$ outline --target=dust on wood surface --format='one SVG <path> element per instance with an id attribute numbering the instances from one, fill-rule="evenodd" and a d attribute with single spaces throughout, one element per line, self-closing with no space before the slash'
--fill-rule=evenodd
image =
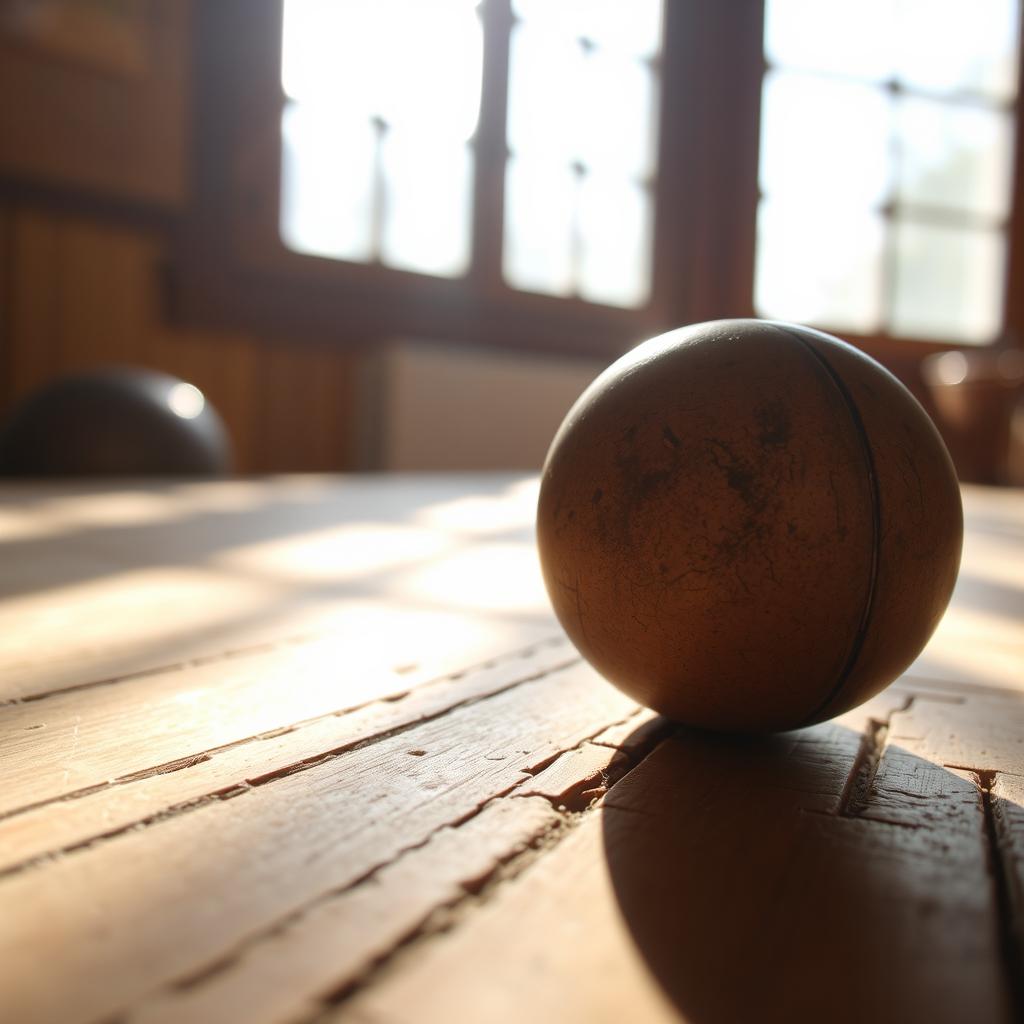
<path id="1" fill-rule="evenodd" d="M 10 488 L 0 509 L 0 540 L 9 556 L 0 658 L 0 982 L 4 1018 L 20 1021 L 696 1021 L 1012 1021 L 1024 1014 L 1024 695 L 1024 590 L 1024 499 L 1019 493 L 968 489 L 965 561 L 954 605 L 924 656 L 882 696 L 829 724 L 762 740 L 715 737 L 679 728 L 627 700 L 582 663 L 551 621 L 531 550 L 532 481 L 510 478 L 287 479 L 200 485 L 144 485 L 118 490 Z"/>

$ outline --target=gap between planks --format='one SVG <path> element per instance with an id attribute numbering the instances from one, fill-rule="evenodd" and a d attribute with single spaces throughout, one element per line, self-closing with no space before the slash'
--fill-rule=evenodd
<path id="1" fill-rule="evenodd" d="M 442 836 L 467 831 L 490 815 L 507 814 L 510 805 L 534 806 L 531 834 L 504 840 L 505 848 L 484 871 L 460 882 L 428 907 L 418 906 L 395 928 L 389 946 L 359 958 L 346 974 L 332 962 L 322 976 L 307 979 L 306 1013 L 315 1018 L 323 1009 L 340 1005 L 355 993 L 374 983 L 433 938 L 451 930 L 466 915 L 489 901 L 501 886 L 517 878 L 542 855 L 557 846 L 597 808 L 604 793 L 639 765 L 662 740 L 679 728 L 642 708 L 572 747 L 549 758 L 514 786 L 496 795 L 459 820 L 442 827 L 338 891 L 327 893 L 192 975 L 180 978 L 136 1007 L 113 1018 L 120 1024 L 156 1024 L 165 1020 L 216 1021 L 230 1007 L 236 1013 L 238 988 L 259 982 L 253 975 L 274 958 L 267 944 L 290 938 L 308 949 L 312 942 L 301 934 L 309 921 L 315 933 L 322 917 L 337 909 L 339 918 L 345 915 L 344 902 L 381 878 L 422 856 Z M 590 750 L 583 772 L 578 763 L 563 771 L 559 766 Z M 618 736 L 640 735 L 639 740 L 616 743 Z M 246 1017 L 261 1013 L 257 1006 L 245 1007 Z M 293 988 L 288 1016 L 293 1017 L 295 993 Z M 541 802 L 546 809 L 542 815 L 534 809 Z"/>
<path id="2" fill-rule="evenodd" d="M 552 754 L 525 762 L 520 770 L 526 774 L 526 778 L 521 778 L 512 787 L 499 791 L 508 795 L 521 788 L 525 793 L 527 787 L 535 787 L 547 771 L 554 768 L 560 760 L 584 748 L 587 743 L 600 744 L 608 729 L 589 734 L 567 749 L 555 750 L 552 760 Z M 377 877 L 377 873 L 410 856 L 409 851 L 424 849 L 438 833 L 460 823 L 467 823 L 477 817 L 482 807 L 493 803 L 499 794 L 493 792 L 491 797 L 461 817 L 457 817 L 433 830 L 423 840 L 411 845 L 406 849 L 400 849 L 395 856 L 379 863 L 371 869 L 371 873 L 363 876 L 361 884 L 365 884 L 371 877 Z M 278 933 L 282 920 L 290 920 L 286 914 L 284 918 L 278 918 L 265 934 L 263 938 L 267 939 Z M 618 720 L 622 722 L 632 722 L 633 724 L 628 731 L 633 731 L 638 724 L 632 714 Z M 436 934 L 437 929 L 432 925 L 430 930 L 424 933 L 423 942 L 426 943 L 430 936 Z M 319 904 L 323 894 L 313 901 L 305 912 Z M 520 870 L 525 870 L 529 862 L 524 860 Z M 349 886 L 344 886 L 345 891 L 357 891 L 359 886 L 354 890 Z M 901 711 L 909 710 L 910 706 L 905 703 Z M 145 1008 L 144 1004 L 139 1007 L 139 1013 Z M 580 796 L 588 790 L 580 790 Z M 872 725 L 871 729 L 876 729 L 876 725 Z M 850 785 L 848 776 L 846 785 Z M 577 810 L 569 813 L 579 813 Z M 416 948 L 420 948 L 418 942 Z M 407 751 L 411 754 L 416 752 Z"/>
<path id="3" fill-rule="evenodd" d="M 59 856 L 86 849 L 130 831 L 198 809 L 211 802 L 232 799 L 253 788 L 402 733 L 454 711 L 579 663 L 581 659 L 563 638 L 529 647 L 423 684 L 414 689 L 199 752 L 171 762 L 0 814 L 0 878 L 26 870 Z M 104 821 L 107 827 L 96 830 L 96 821 Z M 123 801 L 119 791 L 131 787 Z"/>
<path id="4" fill-rule="evenodd" d="M 524 781 L 536 788 L 543 764 L 635 714 L 636 705 L 584 667 L 574 665 L 419 724 L 418 730 L 364 746 L 269 782 L 231 800 L 178 816 L 6 878 L 2 892 L 7 913 L 0 920 L 0 975 L 18 1020 L 91 1020 L 133 1003 L 148 991 L 193 972 L 319 898 L 346 885 Z M 42 985 L 37 975 L 43 962 L 62 979 L 59 986 Z M 59 918 L 62 940 L 55 944 L 53 929 Z"/>
<path id="5" fill-rule="evenodd" d="M 493 897 L 500 887 L 515 880 L 542 855 L 554 849 L 599 806 L 604 793 L 628 775 L 663 739 L 678 732 L 680 728 L 643 710 L 570 748 L 538 762 L 520 782 L 473 812 L 461 824 L 471 821 L 508 798 L 548 798 L 557 815 L 548 827 L 522 850 L 496 863 L 481 888 L 469 887 L 455 899 L 440 902 L 415 925 L 396 938 L 392 948 L 369 959 L 361 970 L 352 971 L 327 986 L 307 1009 L 309 1020 L 344 1004 L 358 992 L 375 984 Z M 252 963 L 246 964 L 247 954 L 260 964 L 260 949 L 293 929 L 301 932 L 302 922 L 324 911 L 324 907 L 353 893 L 405 858 L 415 856 L 432 842 L 437 833 L 401 853 L 396 860 L 377 867 L 341 891 L 324 896 L 192 976 L 184 978 L 121 1018 L 134 1024 L 153 1024 L 171 1020 L 214 1021 L 239 998 L 239 992 L 259 983 Z M 247 1006 L 244 1014 L 258 1013 L 258 1007 Z M 264 954 L 262 967 L 274 970 Z M 585 768 L 571 764 L 575 758 L 582 762 Z M 589 762 L 579 756 L 592 751 Z M 286 1017 L 295 1018 L 294 1006 Z"/>
<path id="6" fill-rule="evenodd" d="M 706 742 L 699 737 L 670 739 L 625 782 L 628 795 L 613 787 L 606 799 L 602 826 L 574 830 L 571 838 L 528 866 L 449 934 L 431 936 L 355 989 L 336 994 L 336 1004 L 299 1019 L 309 1021 L 371 1020 L 378 1024 L 418 1021 L 539 1019 L 569 1021 L 716 1019 L 725 1020 L 912 1019 L 1001 1021 L 1024 1019 L 1021 1005 L 1004 991 L 1006 948 L 995 934 L 1000 893 L 986 890 L 986 853 L 998 846 L 1004 859 L 1005 889 L 1020 888 L 1020 872 L 1007 853 L 1007 838 L 1024 843 L 1019 778 L 985 816 L 976 781 L 913 754 L 915 748 L 932 752 L 947 742 L 941 702 L 922 697 L 869 716 L 859 734 L 826 725 L 804 732 L 791 746 Z M 661 855 L 688 896 L 681 901 L 642 876 L 660 873 L 656 863 L 641 859 L 639 891 L 653 897 L 633 906 L 683 945 L 661 943 L 654 964 L 667 948 L 722 976 L 717 1005 L 698 1001 L 713 991 L 696 977 L 681 1015 L 651 979 L 652 961 L 637 955 L 638 931 L 625 929 L 623 896 L 612 897 L 606 876 L 615 847 L 601 846 L 601 829 L 623 812 L 612 836 L 654 856 L 665 839 L 676 837 Z M 794 822 L 791 848 L 770 838 L 782 811 L 815 815 Z M 1001 813 L 1018 815 L 1015 832 L 986 847 L 986 832 L 999 825 Z M 748 927 L 761 938 L 754 946 L 721 944 L 722 936 L 744 936 Z M 809 779 L 786 768 L 798 750 Z M 836 763 L 846 763 L 846 776 L 823 786 Z M 900 812 L 921 832 L 891 828 Z M 632 832 L 630 816 L 647 812 L 651 822 Z M 744 809 L 768 830 L 763 834 L 744 823 Z M 999 763 L 1012 767 L 1016 752 L 1005 749 Z M 714 792 L 707 794 L 708 769 L 716 767 Z M 773 781 L 762 780 L 758 767 L 769 768 Z M 835 857 L 848 866 L 834 874 Z M 725 947 L 740 959 L 720 958 Z M 689 853 L 703 846 L 710 858 Z M 902 746 L 883 747 L 896 735 Z"/>

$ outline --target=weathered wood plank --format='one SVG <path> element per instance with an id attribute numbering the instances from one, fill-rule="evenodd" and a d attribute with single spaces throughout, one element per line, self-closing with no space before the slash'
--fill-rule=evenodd
<path id="1" fill-rule="evenodd" d="M 1024 777 L 1002 772 L 982 781 L 989 789 L 985 807 L 989 822 L 990 856 L 1000 899 L 1000 939 L 1005 970 L 1010 981 L 1011 994 L 1018 1011 L 1024 1009 Z"/>
<path id="2" fill-rule="evenodd" d="M 381 667 L 380 661 L 397 653 L 361 639 L 355 624 L 341 636 L 301 645 L 288 644 L 227 659 L 217 659 L 185 669 L 138 677 L 114 685 L 74 691 L 0 709 L 0 728 L 5 754 L 0 770 L 0 815 L 203 753 L 211 749 L 404 692 L 433 677 L 467 667 L 474 654 L 488 658 L 497 648 L 485 642 L 491 638 L 472 637 L 462 646 L 432 656 L 424 650 L 416 666 Z"/>
<path id="3" fill-rule="evenodd" d="M 889 745 L 905 749 L 920 759 L 936 765 L 976 771 L 997 771 L 1024 775 L 1024 695 L 1010 692 L 999 694 L 992 691 L 978 692 L 968 689 L 962 692 L 961 703 L 929 701 L 915 702 L 909 709 L 893 714 L 888 740 Z"/>
<path id="4" fill-rule="evenodd" d="M 106 496 L 69 493 L 3 507 L 0 554 L 14 553 L 0 629 L 7 696 L 39 698 L 0 708 L 0 799 L 11 813 L 0 824 L 0 992 L 12 1021 L 86 1020 L 118 1013 L 141 1020 L 304 1020 L 324 1012 L 350 1020 L 514 1019 L 748 1020 L 753 999 L 761 1020 L 1005 1020 L 1024 1007 L 1010 980 L 1020 976 L 1022 697 L 965 683 L 1019 687 L 1024 649 L 1019 627 L 1020 505 L 978 491 L 982 542 L 967 544 L 964 584 L 930 654 L 884 696 L 840 721 L 775 739 L 742 742 L 680 732 L 620 783 L 614 782 L 671 727 L 617 695 L 582 664 L 545 676 L 572 652 L 559 644 L 447 681 L 432 678 L 551 633 L 529 541 L 532 486 L 504 479 L 467 498 L 466 483 L 297 481 L 147 488 Z M 331 641 L 284 643 L 307 628 L 334 632 Z M 106 686 L 103 675 L 155 670 Z M 515 854 L 540 838 L 543 852 Z"/>
<path id="5" fill-rule="evenodd" d="M 1024 578 L 1024 490 L 976 486 L 963 489 L 966 528 L 960 574 L 950 607 L 934 637 L 910 672 L 942 679 L 961 685 L 973 683 L 1024 692 L 1024 593 L 1019 582 Z"/>
<path id="6" fill-rule="evenodd" d="M 475 632 L 508 649 L 527 643 L 552 624 L 531 541 L 535 483 L 512 475 L 483 478 L 472 501 L 461 478 L 389 478 L 386 486 L 359 478 L 296 477 L 257 481 L 145 484 L 128 487 L 2 485 L 0 551 L 6 569 L 0 582 L 0 703 L 316 633 L 347 634 L 354 656 L 385 639 L 395 656 L 406 661 L 458 646 Z M 499 569 L 504 587 L 489 587 Z"/>
<path id="7" fill-rule="evenodd" d="M 318 1011 L 327 997 L 353 983 L 401 943 L 417 933 L 440 908 L 460 902 L 493 875 L 503 862 L 515 856 L 559 825 L 560 817 L 547 801 L 537 798 L 496 801 L 465 823 L 436 832 L 425 845 L 399 858 L 357 887 L 321 902 L 280 926 L 192 984 L 168 988 L 124 1016 L 125 1024 L 171 1024 L 177 1022 L 220 1024 L 234 1019 L 259 1024 L 301 1019 Z"/>
<path id="8" fill-rule="evenodd" d="M 458 928 L 411 951 L 337 1009 L 337 1019 L 375 1022 L 533 1019 L 565 1022 L 772 1021 L 1009 1021 L 1012 1017 L 1000 957 L 981 799 L 974 781 L 898 749 L 887 750 L 879 768 L 881 778 L 914 770 L 922 787 L 933 770 L 927 799 L 885 809 L 902 816 L 890 822 L 871 820 L 875 797 L 871 784 L 864 807 L 853 801 L 856 777 L 872 768 L 870 741 L 886 728 L 876 710 L 863 733 L 852 717 L 775 739 L 751 741 L 682 734 L 665 742 L 618 785 L 566 840 L 508 884 Z"/>
<path id="9" fill-rule="evenodd" d="M 628 764 L 628 756 L 613 747 L 591 742 L 564 754 L 521 786 L 518 792 L 524 796 L 536 795 L 544 797 L 563 810 L 568 809 L 581 810 L 604 795 L 609 779 Z"/>
<path id="10" fill-rule="evenodd" d="M 593 739 L 595 743 L 609 745 L 623 750 L 628 753 L 647 747 L 651 737 L 656 736 L 664 731 L 667 719 L 647 708 L 641 708 L 634 717 L 623 723 L 612 727 Z"/>
<path id="11" fill-rule="evenodd" d="M 21 1021 L 88 1021 L 126 1006 L 158 986 L 195 973 L 288 916 L 354 884 L 443 828 L 475 814 L 487 802 L 512 790 L 560 752 L 571 749 L 633 713 L 637 707 L 585 667 L 576 666 L 459 709 L 411 730 L 309 766 L 302 772 L 253 779 L 249 787 L 82 850 L 39 868 L 10 875 L 0 885 L 0 984 L 10 1018 Z"/>
<path id="12" fill-rule="evenodd" d="M 138 1024 L 187 1019 L 192 1024 L 242 1018 L 253 1024 L 303 1019 L 347 993 L 380 962 L 386 960 L 410 938 L 422 938 L 451 926 L 449 919 L 428 916 L 442 906 L 463 913 L 481 887 L 493 881 L 497 866 L 513 859 L 518 871 L 537 840 L 552 842 L 574 819 L 562 804 L 571 793 L 578 793 L 598 777 L 604 781 L 622 775 L 642 753 L 639 747 L 631 744 L 631 753 L 586 743 L 558 756 L 552 763 L 516 788 L 512 798 L 497 798 L 475 817 L 453 829 L 444 828 L 424 846 L 410 851 L 355 889 L 326 900 L 245 947 L 235 958 L 198 978 L 194 984 L 173 986 L 145 1000 L 125 1018 Z M 644 729 L 649 747 L 656 741 L 652 731 Z"/>
<path id="13" fill-rule="evenodd" d="M 565 639 L 513 654 L 488 665 L 470 668 L 456 678 L 445 678 L 419 686 L 399 700 L 378 701 L 346 714 L 327 716 L 292 727 L 290 731 L 251 738 L 233 745 L 190 755 L 184 763 L 174 763 L 146 774 L 99 786 L 99 790 L 78 790 L 75 798 L 62 797 L 0 819 L 0 874 L 8 873 L 28 861 L 68 851 L 147 822 L 157 816 L 198 801 L 208 801 L 270 773 L 283 771 L 317 757 L 336 755 L 346 748 L 409 726 L 577 662 L 578 656 Z M 29 787 L 19 789 L 23 797 Z"/>

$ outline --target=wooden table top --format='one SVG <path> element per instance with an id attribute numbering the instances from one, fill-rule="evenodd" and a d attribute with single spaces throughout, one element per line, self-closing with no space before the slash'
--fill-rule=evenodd
<path id="1" fill-rule="evenodd" d="M 636 706 L 583 665 L 550 616 L 531 542 L 536 482 L 514 476 L 303 478 L 109 487 L 3 486 L 0 504 L 0 1020 L 7 1022 L 485 1022 L 1008 1021 L 1024 1016 L 1024 493 L 967 488 L 968 537 L 955 602 L 925 654 L 897 683 L 866 706 L 824 725 L 762 740 L 715 737 L 681 729 Z"/>

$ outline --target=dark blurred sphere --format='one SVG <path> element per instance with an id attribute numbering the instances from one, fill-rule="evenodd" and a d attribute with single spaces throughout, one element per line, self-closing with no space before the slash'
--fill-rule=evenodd
<path id="1" fill-rule="evenodd" d="M 107 367 L 64 377 L 53 381 L 18 405 L 0 431 L 0 474 L 22 476 L 222 475 L 230 470 L 232 446 L 220 417 L 196 387 L 170 375 L 141 368 Z"/>

